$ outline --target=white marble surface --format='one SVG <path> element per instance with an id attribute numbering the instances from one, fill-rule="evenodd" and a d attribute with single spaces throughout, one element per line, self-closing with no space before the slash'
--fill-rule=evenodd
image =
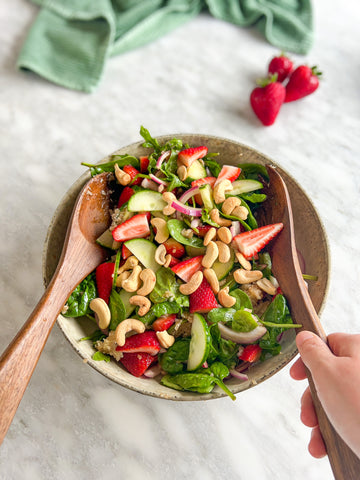
<path id="1" fill-rule="evenodd" d="M 275 125 L 265 129 L 250 111 L 248 99 L 254 79 L 264 74 L 266 62 L 278 51 L 252 29 L 241 29 L 202 15 L 152 45 L 109 60 L 101 85 L 95 94 L 89 95 L 63 89 L 33 75 L 18 72 L 15 67 L 16 57 L 38 8 L 24 0 L 0 3 L 0 69 L 1 230 L 0 235 L 1 274 L 0 351 L 5 348 L 32 310 L 43 292 L 41 262 L 43 244 L 54 209 L 71 183 L 83 172 L 80 161 L 95 162 L 118 147 L 139 140 L 138 129 L 142 123 L 155 135 L 178 132 L 198 132 L 220 135 L 246 143 L 270 156 L 296 177 L 313 200 L 326 227 L 332 254 L 331 286 L 322 319 L 326 331 L 360 332 L 358 316 L 360 265 L 358 261 L 359 207 L 360 96 L 359 81 L 360 8 L 357 0 L 317 0 L 315 7 L 316 37 L 314 47 L 306 58 L 293 55 L 296 61 L 319 65 L 324 74 L 320 89 L 312 96 L 297 103 L 285 105 Z M 306 452 L 309 432 L 299 421 L 299 401 L 305 384 L 292 381 L 286 368 L 266 382 L 240 395 L 234 404 L 227 398 L 201 403 L 175 403 L 144 397 L 112 383 L 84 364 L 55 326 L 0 451 L 0 480 L 158 479 L 171 479 L 309 480 L 333 478 L 327 459 L 315 460 Z"/>

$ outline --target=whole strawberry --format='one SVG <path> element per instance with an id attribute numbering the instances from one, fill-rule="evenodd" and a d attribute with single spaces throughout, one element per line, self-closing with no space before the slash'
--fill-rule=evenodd
<path id="1" fill-rule="evenodd" d="M 311 94 L 318 88 L 319 84 L 319 77 L 322 73 L 318 71 L 316 66 L 312 67 L 309 67 L 305 65 L 300 65 L 302 66 L 297 67 L 291 75 L 289 80 L 286 86 L 286 93 L 285 102 L 289 102 L 297 100 Z"/>
<path id="2" fill-rule="evenodd" d="M 268 68 L 268 73 L 271 75 L 276 74 L 278 75 L 277 80 L 280 82 L 282 82 L 289 76 L 293 69 L 293 63 L 290 59 L 286 54 L 282 53 L 280 55 L 273 58 L 270 62 Z"/>
<path id="3" fill-rule="evenodd" d="M 277 81 L 277 76 L 276 74 L 264 82 L 259 82 L 261 86 L 254 88 L 250 96 L 250 103 L 254 112 L 264 126 L 269 126 L 274 123 L 285 98 L 285 88 L 281 83 Z"/>

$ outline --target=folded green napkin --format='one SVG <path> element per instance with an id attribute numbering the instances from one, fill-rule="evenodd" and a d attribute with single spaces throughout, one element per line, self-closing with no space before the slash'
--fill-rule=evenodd
<path id="1" fill-rule="evenodd" d="M 204 10 L 208 10 L 214 17 L 243 27 L 256 26 L 270 43 L 282 50 L 305 53 L 310 49 L 312 42 L 312 12 L 310 0 L 31 0 L 42 7 L 29 33 L 18 59 L 18 68 L 30 70 L 53 82 L 68 88 L 89 92 L 93 92 L 100 80 L 107 58 L 141 46 L 154 40 L 194 17 Z"/>

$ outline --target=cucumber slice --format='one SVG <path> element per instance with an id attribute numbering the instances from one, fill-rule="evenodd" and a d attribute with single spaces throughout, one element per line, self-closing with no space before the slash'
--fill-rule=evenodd
<path id="1" fill-rule="evenodd" d="M 206 360 L 208 356 L 210 348 L 211 342 L 211 337 L 209 328 L 204 318 L 199 314 L 195 313 L 193 319 L 191 331 L 191 339 L 189 349 L 189 353 L 187 365 L 187 370 L 192 371 L 197 369 L 201 367 Z"/>
<path id="2" fill-rule="evenodd" d="M 230 195 L 235 196 L 240 194 L 254 191 L 263 188 L 263 184 L 260 182 L 256 180 L 249 179 L 245 179 L 243 180 L 237 180 L 232 183 L 233 188 Z"/>
<path id="3" fill-rule="evenodd" d="M 97 238 L 96 243 L 105 248 L 112 249 L 114 240 L 111 232 L 110 229 L 107 229 L 104 233 Z"/>
<path id="4" fill-rule="evenodd" d="M 193 257 L 201 255 L 205 255 L 206 251 L 206 247 L 196 247 L 189 245 L 185 245 L 185 249 L 186 253 L 189 257 Z"/>
<path id="5" fill-rule="evenodd" d="M 161 193 L 155 191 L 149 190 L 142 190 L 132 195 L 128 202 L 128 210 L 132 212 L 153 211 L 161 211 L 167 204 L 163 199 Z"/>
<path id="6" fill-rule="evenodd" d="M 139 261 L 145 268 L 149 268 L 155 272 L 161 267 L 155 260 L 156 247 L 150 240 L 138 238 L 140 239 L 127 240 L 124 244 Z"/>
<path id="7" fill-rule="evenodd" d="M 233 267 L 235 259 L 235 255 L 233 250 L 231 247 L 230 250 L 231 256 L 229 261 L 225 263 L 220 263 L 217 259 L 213 264 L 212 268 L 215 272 L 219 281 L 226 277 Z"/>
<path id="8" fill-rule="evenodd" d="M 212 190 L 210 184 L 206 184 L 200 187 L 200 193 L 204 206 L 208 211 L 209 213 L 215 206 L 212 196 Z"/>
<path id="9" fill-rule="evenodd" d="M 125 308 L 125 313 L 126 317 L 124 318 L 130 318 L 131 313 L 135 310 L 136 306 L 131 304 L 130 305 L 129 299 L 137 292 L 127 292 L 126 290 L 122 289 L 121 289 L 119 293 L 119 296 L 122 301 Z"/>
<path id="10" fill-rule="evenodd" d="M 195 160 L 187 170 L 187 179 L 196 180 L 203 178 L 205 178 L 207 175 L 204 165 L 198 160 Z"/>

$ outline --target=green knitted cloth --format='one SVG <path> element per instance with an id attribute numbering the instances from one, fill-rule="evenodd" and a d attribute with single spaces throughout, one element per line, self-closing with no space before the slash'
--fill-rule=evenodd
<path id="1" fill-rule="evenodd" d="M 255 25 L 270 43 L 282 50 L 305 54 L 310 49 L 313 37 L 312 22 L 312 12 L 310 0 L 31 0 L 42 7 L 31 28 L 18 59 L 18 68 L 30 70 L 53 82 L 68 88 L 89 92 L 93 92 L 99 82 L 108 57 L 122 53 L 141 46 L 156 39 L 196 16 L 205 9 L 216 18 L 244 27 Z"/>

